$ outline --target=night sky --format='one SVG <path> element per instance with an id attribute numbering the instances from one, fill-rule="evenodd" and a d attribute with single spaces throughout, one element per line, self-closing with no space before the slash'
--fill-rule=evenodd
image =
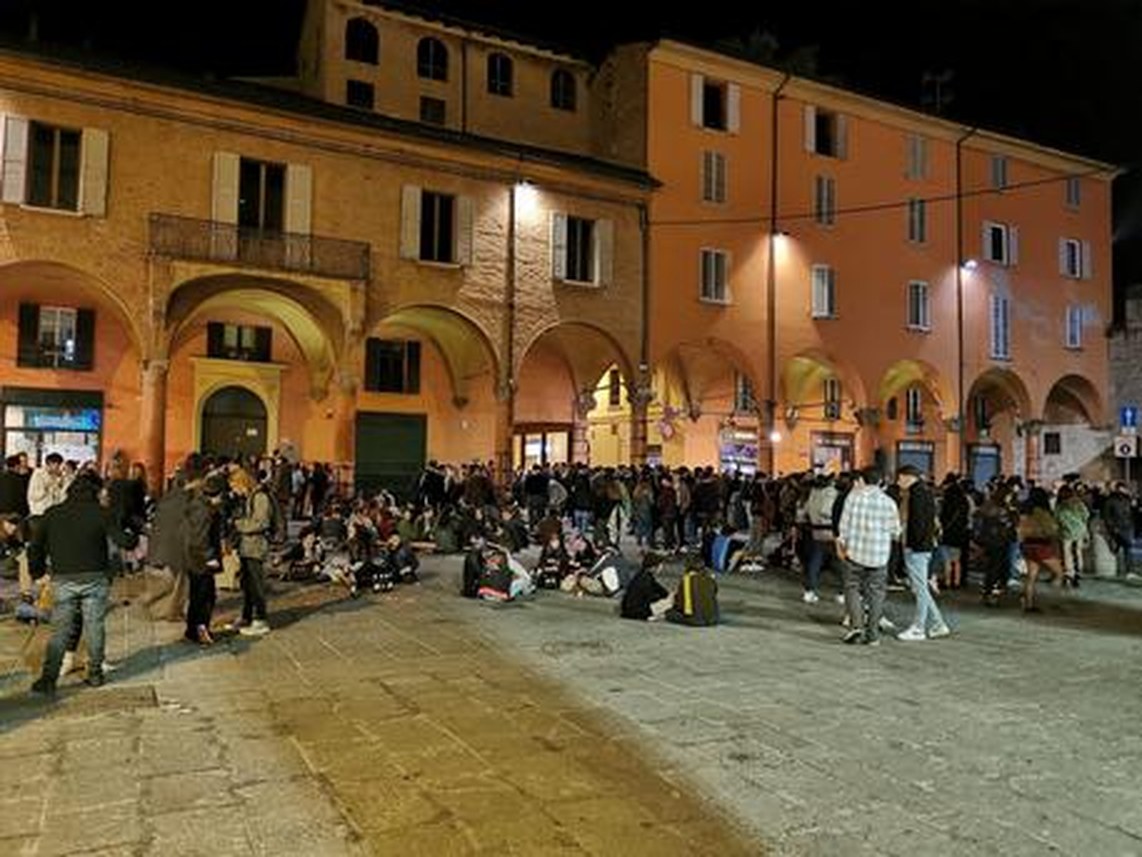
<path id="1" fill-rule="evenodd" d="M 823 2 L 747 3 L 712 0 L 687 6 L 659 3 L 641 20 L 632 19 L 628 4 L 587 0 L 564 4 L 519 0 L 442 0 L 422 7 L 563 44 L 596 58 L 614 41 L 669 35 L 710 44 L 726 38 L 764 48 L 776 64 L 787 63 L 830 81 L 917 108 L 923 106 L 923 74 L 951 72 L 951 100 L 942 106 L 943 115 L 1132 168 L 1142 163 L 1142 0 L 940 0 L 936 2 Z M 186 0 L 176 5 L 161 0 L 77 3 L 70 0 L 0 0 L 0 36 L 19 43 L 27 38 L 30 13 L 35 10 L 41 51 L 65 44 L 70 49 L 221 76 L 290 73 L 305 0 Z M 1142 168 L 1116 183 L 1116 283 L 1142 282 Z"/>

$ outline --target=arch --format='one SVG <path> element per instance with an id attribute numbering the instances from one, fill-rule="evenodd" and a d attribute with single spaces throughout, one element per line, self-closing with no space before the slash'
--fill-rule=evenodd
<path id="1" fill-rule="evenodd" d="M 345 27 L 345 59 L 375 65 L 379 64 L 379 32 L 376 26 L 364 18 L 360 17 L 355 17 L 348 20 Z"/>
<path id="2" fill-rule="evenodd" d="M 550 103 L 553 108 L 568 111 L 575 111 L 577 98 L 575 77 L 571 72 L 565 69 L 557 69 L 552 72 L 550 83 Z"/>
<path id="3" fill-rule="evenodd" d="M 0 264 L 0 295 L 7 295 L 11 289 L 18 289 L 34 283 L 37 288 L 49 288 L 60 295 L 59 303 L 68 303 L 70 290 L 76 290 L 81 294 L 111 308 L 116 318 L 128 333 L 129 340 L 142 360 L 151 356 L 151 350 L 147 345 L 149 338 L 145 324 L 147 315 L 137 306 L 131 306 L 124 295 L 102 279 L 75 267 L 51 260 L 26 260 Z"/>
<path id="4" fill-rule="evenodd" d="M 482 326 L 464 313 L 446 306 L 426 304 L 414 304 L 398 308 L 373 324 L 371 330 L 381 327 L 394 327 L 410 331 L 430 340 L 442 357 L 452 385 L 454 398 L 458 405 L 467 402 L 470 382 L 487 374 L 494 380 L 499 378 L 499 360 L 490 338 Z"/>
<path id="5" fill-rule="evenodd" d="M 991 368 L 981 374 L 973 382 L 968 393 L 968 408 L 977 396 L 992 398 L 998 404 L 1014 410 L 1017 417 L 1024 420 L 1032 419 L 1033 414 L 1030 395 L 1025 384 L 1017 374 L 1010 370 L 998 368 Z"/>
<path id="6" fill-rule="evenodd" d="M 591 322 L 579 320 L 563 320 L 549 325 L 539 330 L 520 350 L 518 359 L 513 371 L 513 378 L 517 380 L 528 354 L 535 348 L 549 345 L 565 360 L 577 389 L 593 388 L 597 380 L 612 365 L 617 365 L 624 378 L 630 383 L 636 378 L 633 364 L 619 340 L 609 331 Z"/>
<path id="7" fill-rule="evenodd" d="M 701 403 L 714 385 L 725 376 L 727 370 L 747 379 L 756 397 L 758 389 L 758 380 L 746 353 L 736 345 L 725 340 L 711 337 L 699 342 L 681 342 L 673 347 L 663 362 L 663 367 L 668 377 L 677 383 L 688 410 L 693 415 L 701 410 Z"/>
<path id="8" fill-rule="evenodd" d="M 905 359 L 897 361 L 888 367 L 881 379 L 877 392 L 877 401 L 882 407 L 891 399 L 909 387 L 918 386 L 924 388 L 938 406 L 941 416 L 945 418 L 954 415 L 957 409 L 956 396 L 950 384 L 931 364 L 916 359 Z"/>
<path id="9" fill-rule="evenodd" d="M 448 81 L 448 49 L 442 41 L 434 37 L 423 37 L 417 44 L 417 70 L 419 78 L 443 81 Z"/>
<path id="10" fill-rule="evenodd" d="M 834 377 L 841 381 L 841 401 L 847 401 L 855 411 L 867 406 L 868 399 L 863 382 L 857 372 L 825 352 L 813 349 L 799 353 L 786 362 L 781 375 L 781 399 L 788 407 L 824 400 L 821 391 L 825 378 Z"/>
<path id="11" fill-rule="evenodd" d="M 1105 420 L 1104 407 L 1101 396 L 1093 383 L 1081 375 L 1069 374 L 1058 379 L 1051 387 L 1046 397 L 1042 411 L 1044 420 L 1051 423 L 1063 423 L 1082 422 L 1092 425 L 1101 425 Z"/>
<path id="12" fill-rule="evenodd" d="M 514 87 L 514 64 L 510 57 L 503 53 L 495 52 L 488 55 L 487 60 L 487 89 L 489 93 L 507 97 L 512 96 Z"/>

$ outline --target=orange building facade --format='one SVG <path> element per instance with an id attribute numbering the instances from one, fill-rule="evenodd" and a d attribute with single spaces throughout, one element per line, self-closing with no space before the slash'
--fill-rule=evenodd
<path id="1" fill-rule="evenodd" d="M 574 56 L 461 26 L 354 3 L 312 2 L 303 27 L 297 79 L 238 84 L 146 78 L 10 54 L 0 56 L 3 170 L 0 174 L 0 402 L 5 451 L 104 459 L 115 449 L 149 465 L 155 481 L 190 450 L 260 453 L 283 447 L 302 459 L 336 462 L 366 484 L 406 485 L 425 459 L 495 461 L 501 470 L 540 461 L 643 462 L 791 470 L 915 459 L 935 472 L 966 467 L 1048 476 L 1100 453 L 1110 295 L 1109 166 L 939 120 L 678 43 L 621 46 L 597 68 Z"/>

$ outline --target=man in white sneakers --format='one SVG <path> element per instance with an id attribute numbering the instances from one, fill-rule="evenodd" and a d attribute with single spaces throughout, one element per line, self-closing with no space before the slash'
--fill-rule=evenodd
<path id="1" fill-rule="evenodd" d="M 920 475 L 919 469 L 912 465 L 904 465 L 897 471 L 897 484 L 901 491 L 900 510 L 902 525 L 904 563 L 916 602 L 915 618 L 911 626 L 896 636 L 901 641 L 922 641 L 927 639 L 948 636 L 950 632 L 935 601 L 929 586 L 929 571 L 933 552 L 938 542 L 936 504 L 933 489 Z"/>
<path id="2" fill-rule="evenodd" d="M 846 608 L 852 624 L 843 639 L 846 644 L 879 645 L 879 630 L 887 588 L 887 568 L 893 540 L 900 535 L 901 527 L 897 505 L 879 486 L 880 472 L 874 467 L 869 467 L 858 473 L 851 491 L 845 500 L 839 523 L 836 545 L 838 557 L 842 562 L 844 576 Z"/>

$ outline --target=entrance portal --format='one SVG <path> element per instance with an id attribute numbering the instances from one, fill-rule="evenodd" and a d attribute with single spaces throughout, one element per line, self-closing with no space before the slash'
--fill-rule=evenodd
<path id="1" fill-rule="evenodd" d="M 231 457 L 261 456 L 265 454 L 267 441 L 267 410 L 259 397 L 245 388 L 237 386 L 227 386 L 214 392 L 203 404 L 201 450 L 204 454 L 223 455 Z"/>

